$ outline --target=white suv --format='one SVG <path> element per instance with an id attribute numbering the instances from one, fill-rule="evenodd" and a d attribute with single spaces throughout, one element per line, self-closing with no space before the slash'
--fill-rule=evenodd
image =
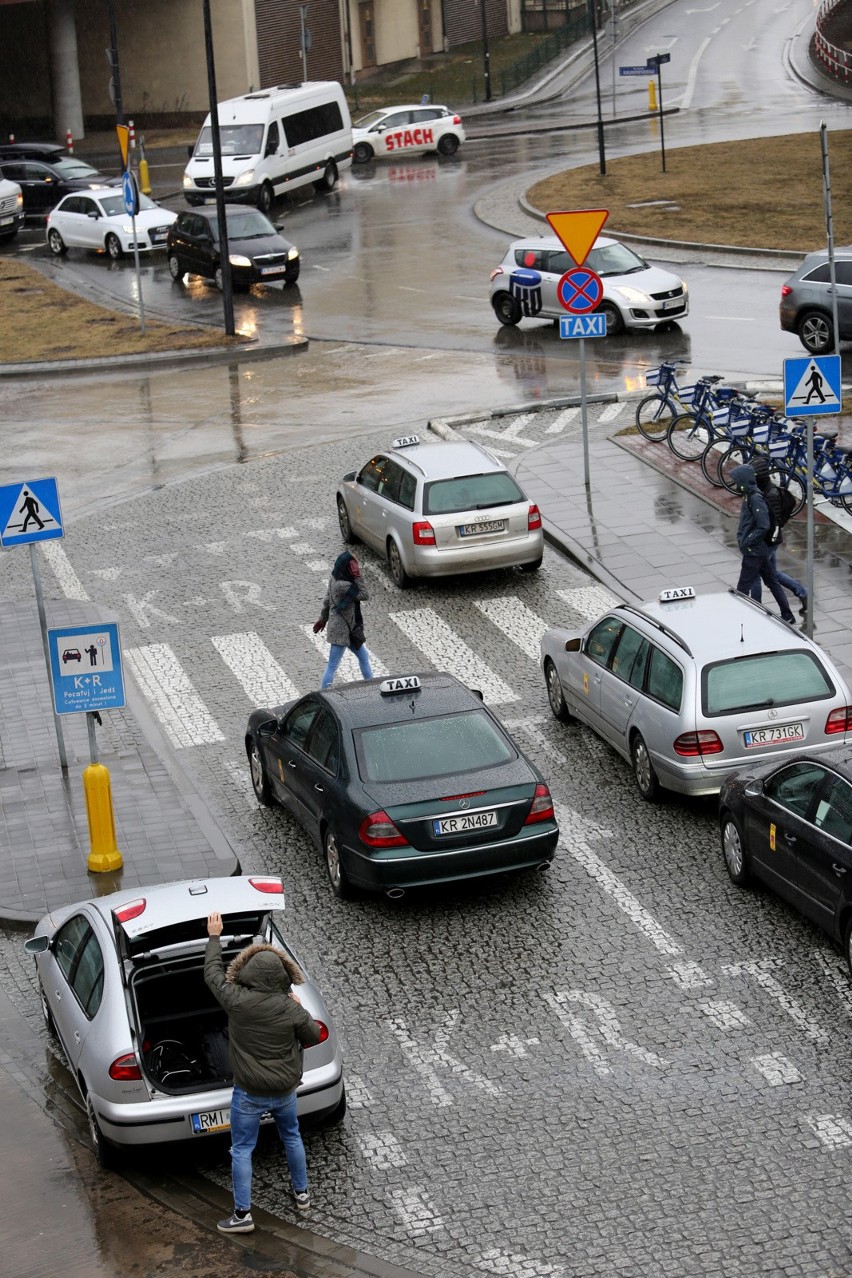
<path id="1" fill-rule="evenodd" d="M 4 178 L 0 169 L 0 242 L 6 242 L 12 240 L 17 234 L 24 222 L 23 197 L 21 187 L 16 183 Z"/>
<path id="2" fill-rule="evenodd" d="M 604 295 L 596 311 L 606 315 L 607 335 L 619 334 L 626 328 L 656 328 L 665 326 L 688 315 L 688 286 L 677 275 L 648 263 L 631 249 L 615 239 L 599 237 L 583 264 L 602 278 Z M 517 325 L 523 316 L 556 319 L 567 314 L 557 298 L 557 286 L 562 275 L 576 265 L 557 237 L 527 237 L 512 243 L 500 265 L 491 272 L 491 303 L 497 317 L 503 325 Z"/>

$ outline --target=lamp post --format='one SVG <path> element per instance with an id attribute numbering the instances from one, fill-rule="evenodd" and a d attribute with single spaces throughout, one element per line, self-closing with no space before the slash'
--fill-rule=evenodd
<path id="1" fill-rule="evenodd" d="M 225 331 L 227 336 L 235 336 L 233 304 L 232 279 L 230 263 L 221 157 L 221 148 L 210 8 L 210 0 L 203 0 L 204 30 L 210 107 L 211 133 L 214 167 L 215 198 L 219 233 L 220 265 L 222 280 L 222 293 Z"/>
<path id="2" fill-rule="evenodd" d="M 487 18 L 486 8 L 487 0 L 479 0 L 481 20 L 483 52 L 485 91 L 485 100 L 489 103 L 492 99 L 490 61 L 490 55 L 488 41 Z"/>
<path id="3" fill-rule="evenodd" d="M 601 175 L 606 175 L 606 170 L 604 135 L 602 113 L 598 50 L 597 39 L 597 17 L 595 9 L 595 0 L 588 0 L 588 9 L 592 35 L 596 93 L 597 127 L 599 154 L 599 167 Z"/>

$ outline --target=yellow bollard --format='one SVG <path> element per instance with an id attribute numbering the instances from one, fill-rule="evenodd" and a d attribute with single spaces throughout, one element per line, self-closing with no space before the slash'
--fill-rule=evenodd
<path id="1" fill-rule="evenodd" d="M 139 162 L 139 184 L 141 192 L 147 196 L 151 196 L 151 189 L 149 177 L 149 168 L 147 160 L 143 158 Z"/>
<path id="2" fill-rule="evenodd" d="M 652 79 L 648 81 L 649 105 L 649 111 L 656 112 L 658 108 L 657 108 L 656 85 L 655 81 Z"/>
<path id="3" fill-rule="evenodd" d="M 116 845 L 110 778 L 108 769 L 103 764 L 95 763 L 85 767 L 82 775 L 90 835 L 90 853 L 87 860 L 87 869 L 91 872 L 106 872 L 121 869 L 124 863 Z"/>

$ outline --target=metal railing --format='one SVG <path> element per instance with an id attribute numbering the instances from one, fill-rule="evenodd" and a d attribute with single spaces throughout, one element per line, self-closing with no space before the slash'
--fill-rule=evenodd
<path id="1" fill-rule="evenodd" d="M 852 71 L 852 54 L 834 44 L 826 35 L 826 29 L 837 10 L 850 4 L 850 0 L 822 0 L 817 13 L 815 33 L 813 39 L 813 55 L 820 64 L 826 75 L 848 87 Z"/>
<path id="2" fill-rule="evenodd" d="M 500 72 L 500 95 L 505 96 L 533 77 L 546 65 L 555 58 L 566 48 L 591 31 L 588 12 L 584 11 L 565 25 L 551 32 L 531 51 Z"/>

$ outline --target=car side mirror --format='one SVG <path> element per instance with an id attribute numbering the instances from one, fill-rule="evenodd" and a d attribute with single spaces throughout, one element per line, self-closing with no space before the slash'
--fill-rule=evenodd
<path id="1" fill-rule="evenodd" d="M 744 789 L 744 794 L 749 797 L 757 797 L 764 793 L 764 786 L 763 781 L 759 779 L 756 779 L 749 782 Z"/>
<path id="2" fill-rule="evenodd" d="M 343 482 L 351 482 L 355 480 L 356 476 L 356 472 L 349 472 L 343 476 Z"/>
<path id="3" fill-rule="evenodd" d="M 566 641 L 565 646 L 565 651 L 570 652 L 578 652 L 582 650 L 582 641 L 579 637 Z"/>
<path id="4" fill-rule="evenodd" d="M 99 220 L 100 214 L 96 211 L 91 211 L 88 213 L 88 217 L 93 220 Z"/>
<path id="5" fill-rule="evenodd" d="M 190 159 L 193 157 L 194 147 L 193 145 L 187 145 L 187 158 Z"/>
<path id="6" fill-rule="evenodd" d="M 26 953 L 32 955 L 36 955 L 44 952 L 50 947 L 50 939 L 46 936 L 40 936 L 31 938 L 25 942 L 24 948 Z"/>
<path id="7" fill-rule="evenodd" d="M 274 224 L 274 228 L 277 233 L 281 234 L 285 230 L 283 224 Z"/>

